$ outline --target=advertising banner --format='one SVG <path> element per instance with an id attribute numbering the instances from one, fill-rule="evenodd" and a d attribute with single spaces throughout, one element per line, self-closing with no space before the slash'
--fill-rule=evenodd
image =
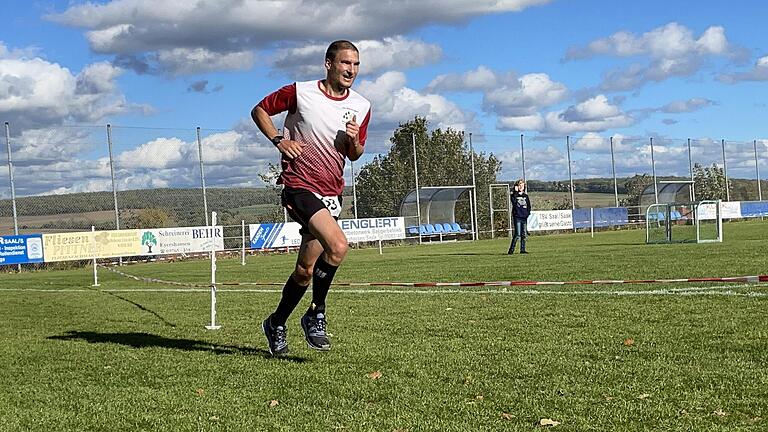
<path id="1" fill-rule="evenodd" d="M 391 217 L 389 218 L 343 219 L 337 222 L 350 243 L 371 241 L 405 239 L 405 230 L 404 217 Z M 288 223 L 249 224 L 250 245 L 251 249 L 268 249 L 290 247 L 297 247 L 301 245 L 300 224 L 293 222 Z"/>
<path id="2" fill-rule="evenodd" d="M 297 247 L 301 245 L 300 224 L 293 222 L 288 223 L 276 223 L 254 224 L 249 224 L 250 248 L 255 249 L 267 249 L 289 247 Z"/>
<path id="3" fill-rule="evenodd" d="M 529 231 L 560 230 L 573 229 L 573 219 L 571 210 L 554 210 L 550 211 L 532 211 L 527 222 L 527 227 Z"/>
<path id="4" fill-rule="evenodd" d="M 403 239 L 407 236 L 403 217 L 389 217 L 387 218 L 345 219 L 337 221 L 346 235 L 349 242 L 363 242 L 383 240 L 390 240 Z"/>
<path id="5" fill-rule="evenodd" d="M 41 234 L 0 236 L 0 265 L 13 264 L 38 263 L 43 261 L 43 242 Z"/>
<path id="6" fill-rule="evenodd" d="M 165 228 L 140 230 L 136 241 L 140 243 L 141 255 L 162 255 L 207 252 L 214 250 L 219 251 L 224 249 L 223 226 L 201 226 L 197 227 Z"/>
<path id="7" fill-rule="evenodd" d="M 723 219 L 733 219 L 742 218 L 741 206 L 741 202 L 737 201 L 731 202 L 722 202 L 721 207 L 722 215 Z"/>
<path id="8" fill-rule="evenodd" d="M 741 209 L 741 202 L 721 202 L 720 205 L 721 215 L 722 219 L 727 219 L 742 218 Z M 698 206 L 699 215 L 698 216 L 700 220 L 712 220 L 716 219 L 717 205 L 714 203 L 709 203 Z"/>
<path id="9" fill-rule="evenodd" d="M 142 254 L 139 240 L 139 230 L 112 230 L 107 231 L 63 233 L 42 235 L 44 247 L 44 261 L 48 262 L 129 256 L 133 256 Z"/>

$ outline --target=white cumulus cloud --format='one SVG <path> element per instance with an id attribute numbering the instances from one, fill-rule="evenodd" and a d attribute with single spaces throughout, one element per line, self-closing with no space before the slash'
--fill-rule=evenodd
<path id="1" fill-rule="evenodd" d="M 634 123 L 634 119 L 622 111 L 618 106 L 610 104 L 605 95 L 601 94 L 575 105 L 573 105 L 562 111 L 548 112 L 545 117 L 547 130 L 554 133 L 564 134 L 576 132 L 599 132 L 607 129 L 627 127 Z"/>
<path id="2" fill-rule="evenodd" d="M 0 50 L 0 119 L 10 122 L 16 131 L 43 128 L 68 122 L 76 122 L 89 123 L 96 122 L 108 116 L 146 107 L 129 104 L 117 87 L 115 80 L 121 74 L 121 70 L 105 62 L 90 64 L 75 74 L 67 68 L 39 57 L 30 58 L 15 56 L 12 51 Z"/>
<path id="3" fill-rule="evenodd" d="M 410 120 L 417 116 L 426 117 L 434 127 L 445 128 L 449 127 L 459 130 L 469 130 L 473 122 L 473 114 L 464 111 L 456 104 L 440 95 L 421 93 L 406 86 L 406 76 L 400 72 L 387 72 L 372 81 L 364 80 L 358 85 L 358 91 L 372 101 L 373 113 L 372 124 L 375 124 L 377 129 L 393 130 L 400 123 Z"/>
<path id="4" fill-rule="evenodd" d="M 141 60 L 145 57 L 154 61 L 160 52 L 180 48 L 191 50 L 202 49 L 219 55 L 229 60 L 217 62 L 219 68 L 226 69 L 242 65 L 242 54 L 248 51 L 269 49 L 282 45 L 304 45 L 312 41 L 329 41 L 341 38 L 360 40 L 376 40 L 408 33 L 423 26 L 438 24 L 458 24 L 477 16 L 508 12 L 517 12 L 533 6 L 547 3 L 552 0 L 529 0 L 473 1 L 465 0 L 402 2 L 395 4 L 373 0 L 330 2 L 311 0 L 264 1 L 260 0 L 213 0 L 203 1 L 167 0 L 160 2 L 145 0 L 114 0 L 101 3 L 76 3 L 61 12 L 48 15 L 48 19 L 61 24 L 84 29 L 91 48 L 95 52 L 129 57 Z M 428 60 L 439 54 L 432 45 L 405 45 L 415 50 L 394 60 L 396 63 L 407 62 L 409 55 Z M 152 72 L 162 69 L 150 65 L 147 71 Z M 389 62 L 384 56 L 373 61 Z M 387 47 L 379 47 L 379 52 L 387 53 Z M 235 52 L 236 60 L 229 57 Z"/>
<path id="5" fill-rule="evenodd" d="M 708 59 L 715 57 L 725 57 L 735 60 L 741 59 L 745 53 L 744 49 L 730 43 L 726 37 L 724 28 L 720 26 L 710 26 L 697 38 L 690 29 L 676 22 L 672 22 L 648 32 L 638 35 L 623 31 L 591 42 L 585 47 L 571 47 L 565 55 L 565 60 L 576 60 L 599 56 L 630 57 L 645 57 L 649 61 L 644 64 L 633 64 L 612 70 L 605 74 L 599 88 L 604 91 L 618 91 L 638 88 L 648 82 L 659 82 L 674 77 L 686 77 L 697 73 L 706 63 Z"/>
<path id="6" fill-rule="evenodd" d="M 756 61 L 752 69 L 744 72 L 728 74 L 721 74 L 718 78 L 720 81 L 731 84 L 746 81 L 768 81 L 768 56 L 763 56 Z"/>
<path id="7" fill-rule="evenodd" d="M 374 75 L 391 70 L 399 70 L 413 68 L 437 62 L 443 57 L 442 49 L 437 45 L 409 39 L 401 36 L 386 37 L 381 40 L 362 40 L 353 42 L 360 52 L 360 75 Z M 325 76 L 324 58 L 327 44 L 322 43 L 278 50 L 274 57 L 273 65 L 276 69 L 284 71 L 293 77 L 300 79 L 319 78 Z"/>

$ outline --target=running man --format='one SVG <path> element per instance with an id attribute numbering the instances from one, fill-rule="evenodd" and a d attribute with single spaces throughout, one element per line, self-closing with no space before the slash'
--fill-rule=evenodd
<path id="1" fill-rule="evenodd" d="M 337 223 L 340 212 L 344 183 L 343 172 L 346 158 L 355 161 L 363 154 L 371 108 L 370 102 L 351 88 L 359 71 L 359 51 L 350 41 L 340 40 L 330 44 L 325 55 L 326 79 L 294 83 L 283 87 L 266 97 L 253 108 L 251 116 L 261 131 L 280 151 L 282 171 L 277 183 L 283 184 L 282 203 L 292 219 L 301 225 L 302 240 L 295 268 L 283 288 L 281 298 L 275 311 L 262 322 L 271 355 L 285 355 L 288 351 L 286 322 L 312 282 L 312 302 L 300 321 L 308 347 L 325 352 L 332 346 L 327 334 L 326 299 L 333 279 L 348 250 L 348 241 Z M 280 136 L 270 117 L 286 111 L 284 134 Z"/>

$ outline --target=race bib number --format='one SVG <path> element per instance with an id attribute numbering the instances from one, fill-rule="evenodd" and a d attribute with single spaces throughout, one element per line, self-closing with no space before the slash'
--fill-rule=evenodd
<path id="1" fill-rule="evenodd" d="M 339 217 L 341 212 L 341 204 L 337 196 L 322 196 L 315 193 L 314 195 L 323 202 L 325 206 L 329 211 L 333 217 Z"/>

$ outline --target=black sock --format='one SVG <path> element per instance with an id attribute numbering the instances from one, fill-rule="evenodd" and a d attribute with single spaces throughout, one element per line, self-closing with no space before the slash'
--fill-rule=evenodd
<path id="1" fill-rule="evenodd" d="M 308 310 L 307 314 L 316 314 L 325 311 L 325 302 L 333 279 L 338 268 L 338 266 L 331 265 L 326 262 L 321 254 L 314 266 L 312 296 L 312 304 Z"/>
<path id="2" fill-rule="evenodd" d="M 275 311 L 270 317 L 270 321 L 273 326 L 284 326 L 288 318 L 298 304 L 309 286 L 302 286 L 297 283 L 291 275 L 283 288 L 281 299 Z"/>

